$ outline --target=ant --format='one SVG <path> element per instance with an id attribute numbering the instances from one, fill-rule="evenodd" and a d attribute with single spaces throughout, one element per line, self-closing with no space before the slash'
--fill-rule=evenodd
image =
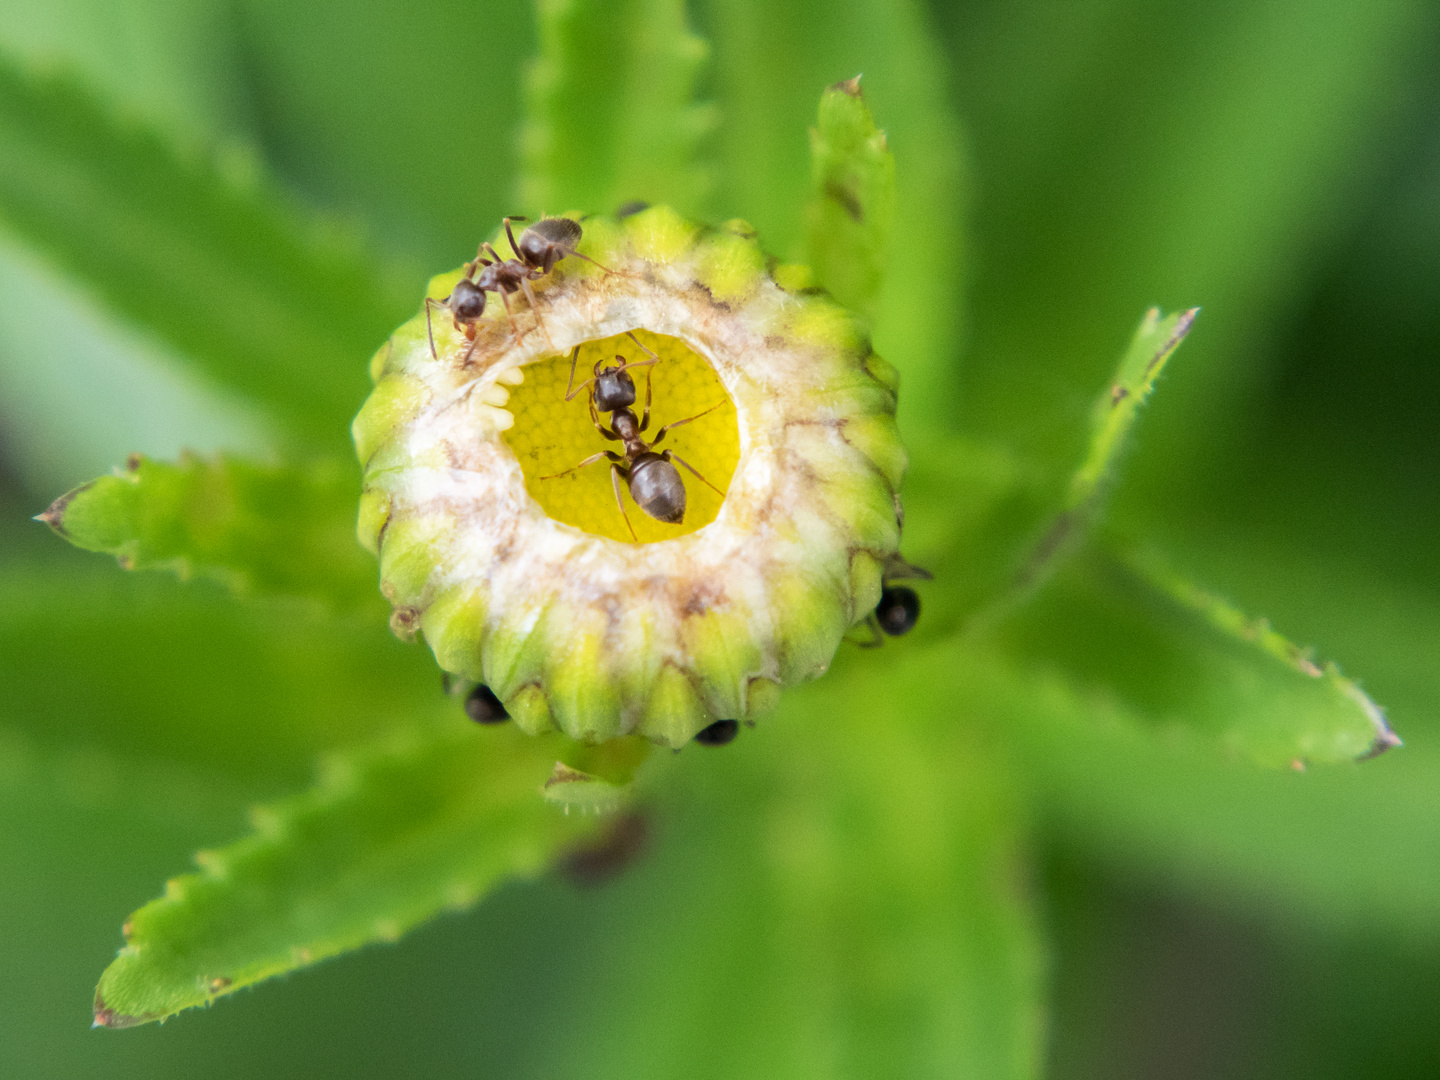
<path id="1" fill-rule="evenodd" d="M 648 443 L 641 435 L 649 426 L 651 406 L 651 371 L 647 371 L 644 413 L 638 418 L 631 408 L 636 401 L 638 392 L 628 370 L 644 367 L 650 368 L 661 359 L 630 333 L 629 338 L 652 359 L 632 363 L 617 353 L 615 365 L 602 367 L 603 359 L 595 361 L 592 377 L 576 387 L 574 381 L 579 345 L 573 351 L 570 377 L 565 398 L 567 402 L 590 386 L 589 405 L 592 422 L 604 438 L 623 443 L 624 455 L 607 450 L 600 451 L 571 468 L 539 479 L 554 479 L 600 461 L 608 459 L 617 506 L 634 541 L 639 540 L 625 510 L 620 490 L 620 481 L 623 477 L 636 504 L 648 515 L 660 521 L 673 524 L 682 522 L 687 504 L 686 488 L 672 459 L 724 498 L 724 493 L 672 450 L 653 451 L 669 430 L 702 417 L 720 407 L 723 402 L 690 417 L 662 426 Z M 610 413 L 610 429 L 600 422 L 599 412 Z"/>
<path id="2" fill-rule="evenodd" d="M 879 603 L 864 621 L 872 636 L 871 641 L 858 643 L 864 648 L 874 648 L 883 644 L 885 635 L 900 636 L 910 631 L 919 619 L 920 605 L 918 593 L 906 586 L 894 585 L 893 581 L 909 579 L 932 580 L 933 574 L 908 562 L 896 554 L 888 560 L 882 574 L 882 593 Z"/>
<path id="3" fill-rule="evenodd" d="M 536 306 L 530 281 L 545 276 L 564 258 L 574 256 L 587 260 L 609 273 L 607 268 L 576 250 L 583 231 L 579 222 L 569 218 L 544 218 L 522 231 L 518 244 L 511 228 L 511 221 L 526 221 L 523 216 L 504 218 L 504 229 L 516 258 L 503 259 L 488 241 L 482 242 L 474 260 L 464 265 L 462 279 L 457 282 L 451 294 L 442 300 L 426 297 L 427 330 L 433 357 L 439 358 L 434 345 L 431 308 L 436 305 L 450 311 L 456 330 L 464 329 L 474 348 L 474 326 L 485 310 L 487 292 L 499 293 L 513 331 L 520 337 L 507 297 L 522 290 L 547 340 L 549 336 Z"/>

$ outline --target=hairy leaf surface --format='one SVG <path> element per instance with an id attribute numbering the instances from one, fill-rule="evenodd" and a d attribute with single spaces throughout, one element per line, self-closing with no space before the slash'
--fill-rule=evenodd
<path id="1" fill-rule="evenodd" d="M 254 813 L 255 833 L 233 845 L 196 856 L 202 871 L 171 880 L 164 895 L 136 912 L 126 924 L 126 945 L 101 978 L 95 1001 L 96 1023 L 120 1028 L 160 1019 L 262 980 L 375 941 L 391 941 L 444 909 L 467 909 L 503 880 L 539 874 L 565 844 L 585 835 L 590 825 L 578 815 L 569 818 L 540 797 L 540 787 L 553 765 L 555 740 L 526 737 L 511 727 L 497 731 L 463 728 L 330 761 L 315 789 Z"/>
<path id="2" fill-rule="evenodd" d="M 788 3 L 757 3 L 752 0 L 706 0 L 703 23 L 714 44 L 716 95 L 721 107 L 718 179 L 726 216 L 735 213 L 754 224 L 767 250 L 788 261 L 806 256 L 807 223 L 803 214 L 811 190 L 811 167 L 805 144 L 795 136 L 816 121 L 816 97 L 824 88 L 862 73 L 868 102 L 896 158 L 894 229 L 874 331 L 875 348 L 902 372 L 899 419 L 902 431 L 955 430 L 958 364 L 963 338 L 966 181 L 960 126 L 949 92 L 948 69 L 919 4 L 877 4 L 864 0 L 794 0 Z"/>
<path id="3" fill-rule="evenodd" d="M 707 44 L 688 29 L 684 4 L 674 0 L 545 0 L 538 4 L 540 53 L 528 72 L 528 117 L 522 129 L 522 169 L 518 194 L 528 213 L 580 211 L 612 213 L 625 202 L 668 203 L 687 216 L 704 215 L 711 179 L 699 159 L 700 143 L 715 124 L 714 108 L 694 101 L 697 76 L 709 53 Z"/>
<path id="4" fill-rule="evenodd" d="M 890 245 L 895 206 L 895 169 L 884 131 L 877 130 L 857 78 L 831 86 L 821 96 L 817 124 L 810 132 L 812 189 L 807 211 L 807 258 L 823 286 L 843 304 L 873 319 L 879 302 Z"/>
<path id="5" fill-rule="evenodd" d="M 226 455 L 207 460 L 188 454 L 173 465 L 133 455 L 122 473 L 98 478 L 57 499 L 40 518 L 77 547 L 113 554 L 126 569 L 170 568 L 183 579 L 194 575 L 215 578 L 241 594 L 279 594 L 315 598 L 336 609 L 384 606 L 378 596 L 374 559 L 359 546 L 354 533 L 355 480 L 351 468 L 330 464 L 312 467 L 259 465 Z"/>
<path id="6" fill-rule="evenodd" d="M 1213 744 L 1229 756 L 1247 758 L 1261 765 L 1302 767 L 1371 757 L 1399 743 L 1378 706 L 1354 683 L 1272 629 L 1266 620 L 1248 617 L 1230 603 L 1183 578 L 1153 556 L 1113 556 L 1093 550 L 1059 574 L 1002 634 L 1028 662 L 1067 672 L 1078 685 L 1125 704 L 1157 733 Z"/>

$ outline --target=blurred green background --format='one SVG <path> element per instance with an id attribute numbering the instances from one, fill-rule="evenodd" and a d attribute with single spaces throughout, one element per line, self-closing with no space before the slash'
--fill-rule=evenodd
<path id="1" fill-rule="evenodd" d="M 1440 1076 L 1440 751 L 1440 437 L 1440 8 L 1420 0 L 1096 0 L 1073 3 L 762 3 L 710 0 L 692 5 L 692 23 L 714 46 L 702 90 L 721 107 L 713 217 L 748 216 L 782 255 L 801 242 L 791 217 L 807 177 L 805 133 L 821 86 L 858 73 L 896 154 L 901 199 L 928 209 L 897 236 L 896 276 L 920 284 L 934 266 L 957 268 L 967 287 L 936 294 L 930 319 L 952 346 L 933 376 L 959 403 L 942 421 L 1040 456 L 1069 441 L 1144 307 L 1205 309 L 1144 420 L 1110 519 L 1129 532 L 1163 541 L 1182 566 L 1362 679 L 1408 744 L 1365 770 L 1304 777 L 1344 818 L 1311 816 L 1291 776 L 1251 784 L 1221 772 L 1174 798 L 1174 818 L 1214 826 L 1267 841 L 1185 845 L 1098 803 L 1085 757 L 1033 765 L 1053 791 L 1040 810 L 1046 925 L 1053 937 L 1050 1071 L 1058 1077 Z M 653 902 L 738 920 L 760 917 L 723 871 L 744 853 L 705 793 L 663 830 L 648 858 L 613 885 L 587 892 L 554 880 L 507 888 L 476 910 L 169 1023 L 125 1033 L 89 1032 L 91 986 L 119 943 L 118 923 L 203 845 L 241 832 L 246 802 L 305 783 L 312 749 L 338 737 L 286 719 L 315 713 L 352 735 L 435 684 L 429 660 L 395 643 L 392 669 L 347 671 L 348 699 L 306 700 L 304 672 L 344 665 L 343 644 L 272 628 L 273 607 L 248 621 L 210 586 L 118 575 L 107 560 L 69 550 L 28 518 L 61 491 L 140 451 L 274 447 L 267 421 L 203 384 L 153 339 L 0 225 L 0 720 L 0 1072 L 7 1076 L 626 1075 L 618 1061 L 661 1059 L 676 1034 L 746 1022 L 720 960 L 658 921 L 636 928 L 627 913 Z M 376 248 L 408 281 L 460 263 L 511 204 L 525 61 L 535 50 L 532 10 L 523 3 L 8 0 L 0 8 L 0 50 L 14 59 L 72 73 L 194 154 L 213 152 L 236 177 L 269 173 L 295 201 Z M 641 976 L 664 966 L 713 974 L 715 999 L 676 1001 Z M 151 746 L 105 744 L 119 714 L 142 717 Z M 197 783 L 207 755 L 223 756 L 237 784 Z M 194 806 L 188 821 L 146 811 L 147 798 Z M 159 747 L 162 762 L 117 774 L 114 762 Z M 71 586 L 62 596 L 36 585 L 58 566 Z"/>

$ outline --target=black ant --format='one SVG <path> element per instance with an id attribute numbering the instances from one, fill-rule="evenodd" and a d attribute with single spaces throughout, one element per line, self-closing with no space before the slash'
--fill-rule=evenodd
<path id="1" fill-rule="evenodd" d="M 618 482 L 624 478 L 634 501 L 648 515 L 660 521 L 673 524 L 682 522 L 687 504 L 686 488 L 672 458 L 723 498 L 725 493 L 672 451 L 653 452 L 669 430 L 702 417 L 720 407 L 722 402 L 697 414 L 661 427 L 648 443 L 641 435 L 649 425 L 651 406 L 651 374 L 648 370 L 643 414 L 638 418 L 631 408 L 638 396 L 628 369 L 653 366 L 661 359 L 630 333 L 631 340 L 652 358 L 633 363 L 616 354 L 617 365 L 602 367 L 603 359 L 595 362 L 592 377 L 577 387 L 573 383 L 579 348 L 578 344 L 572 353 L 571 371 L 565 401 L 569 401 L 590 386 L 589 405 L 592 422 L 605 439 L 623 442 L 624 455 L 607 450 L 594 454 L 570 469 L 538 479 L 558 478 L 602 460 L 609 460 L 616 502 L 633 540 L 639 540 L 625 510 Z M 610 429 L 601 423 L 598 412 L 610 413 Z"/>
<path id="2" fill-rule="evenodd" d="M 465 265 L 462 276 L 449 296 L 441 300 L 426 297 L 427 330 L 433 357 L 438 357 L 433 339 L 432 306 L 440 306 L 450 311 L 456 330 L 463 328 L 473 347 L 474 326 L 485 310 L 487 292 L 499 293 L 513 331 L 520 336 L 507 297 L 522 290 L 546 338 L 550 340 L 536 305 L 530 281 L 545 276 L 564 258 L 574 256 L 590 261 L 610 273 L 601 264 L 576 250 L 583 231 L 579 222 L 569 218 L 544 218 L 522 231 L 518 244 L 511 228 L 511 221 L 525 221 L 522 216 L 504 218 L 504 229 L 516 258 L 503 259 L 489 242 L 482 242 L 475 259 Z"/>
<path id="3" fill-rule="evenodd" d="M 919 595 L 912 588 L 891 584 L 899 579 L 932 580 L 933 574 L 895 555 L 888 560 L 882 575 L 882 595 L 876 607 L 867 617 L 865 623 L 872 633 L 871 641 L 860 643 L 861 647 L 872 648 L 883 644 L 885 635 L 899 636 L 909 632 L 917 622 L 920 611 Z"/>

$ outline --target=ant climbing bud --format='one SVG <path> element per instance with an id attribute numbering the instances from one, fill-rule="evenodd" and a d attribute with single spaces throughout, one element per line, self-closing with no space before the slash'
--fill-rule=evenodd
<path id="1" fill-rule="evenodd" d="M 732 719 L 716 721 L 699 731 L 694 737 L 694 741 L 698 744 L 708 746 L 718 746 L 727 744 L 736 738 L 739 728 L 739 721 Z"/>
<path id="2" fill-rule="evenodd" d="M 484 684 L 478 684 L 467 696 L 464 703 L 465 714 L 474 722 L 487 725 L 502 723 L 510 719 L 509 714 L 496 695 Z"/>
<path id="3" fill-rule="evenodd" d="M 881 599 L 874 612 L 881 630 L 886 634 L 892 636 L 900 636 L 911 630 L 918 619 L 920 608 L 919 598 L 914 590 L 904 586 L 886 586 L 882 591 Z"/>

